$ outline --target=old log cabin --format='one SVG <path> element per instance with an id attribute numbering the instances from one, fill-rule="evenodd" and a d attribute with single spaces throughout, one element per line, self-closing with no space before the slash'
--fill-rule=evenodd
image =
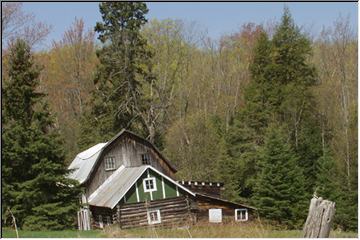
<path id="1" fill-rule="evenodd" d="M 143 138 L 127 130 L 123 130 L 107 143 L 100 143 L 78 154 L 69 167 L 71 171 L 69 177 L 78 181 L 86 189 L 81 198 L 81 208 L 78 214 L 78 224 L 80 229 L 102 228 L 106 225 L 113 224 L 119 224 L 121 228 L 138 227 L 143 226 L 186 225 L 193 224 L 202 219 L 211 222 L 222 222 L 225 218 L 237 221 L 246 221 L 252 219 L 255 208 L 241 204 L 228 201 L 221 198 L 221 190 L 224 185 L 220 183 L 185 181 L 175 181 L 176 169 L 161 153 L 155 146 Z"/>

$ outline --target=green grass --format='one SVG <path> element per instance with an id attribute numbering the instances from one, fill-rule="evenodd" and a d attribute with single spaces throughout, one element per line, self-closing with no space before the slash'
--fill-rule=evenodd
<path id="1" fill-rule="evenodd" d="M 167 228 L 139 228 L 123 230 L 115 226 L 108 227 L 103 230 L 79 231 L 74 230 L 60 231 L 19 231 L 19 237 L 28 238 L 96 238 L 100 237 L 123 238 L 176 238 L 229 238 L 302 238 L 302 230 L 277 230 L 270 226 L 252 222 L 246 223 L 235 223 L 219 224 L 199 223 L 189 228 L 181 228 L 177 227 Z M 355 232 L 350 232 L 332 231 L 329 237 L 336 238 L 357 238 L 358 234 Z M 15 231 L 13 229 L 5 228 L 2 232 L 4 238 L 12 238 L 16 237 Z"/>
<path id="2" fill-rule="evenodd" d="M 123 230 L 115 226 L 105 229 L 105 233 L 107 237 L 118 238 L 130 237 L 131 238 L 157 238 L 155 237 L 164 238 L 230 238 L 302 238 L 302 230 L 277 230 L 270 226 L 257 223 L 247 222 L 249 223 L 235 223 L 219 224 L 199 223 L 187 229 L 185 228 L 174 227 L 170 228 L 143 228 Z M 329 237 L 336 238 L 357 238 L 357 233 L 353 232 L 348 232 L 332 231 Z"/>
<path id="3" fill-rule="evenodd" d="M 106 236 L 103 231 L 99 230 L 83 231 L 72 230 L 56 231 L 35 231 L 19 230 L 19 237 L 22 238 L 97 238 L 106 237 Z M 2 230 L 2 237 L 5 238 L 16 238 L 16 234 L 14 229 L 4 228 Z"/>

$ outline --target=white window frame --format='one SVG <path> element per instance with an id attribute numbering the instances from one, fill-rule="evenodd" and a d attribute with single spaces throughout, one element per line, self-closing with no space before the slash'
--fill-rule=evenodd
<path id="1" fill-rule="evenodd" d="M 154 209 L 152 210 L 148 210 L 147 213 L 148 220 L 148 224 L 153 225 L 151 224 L 156 224 L 161 223 L 161 217 L 160 210 L 158 209 Z M 151 213 L 155 212 L 156 212 L 157 219 L 156 221 L 152 221 L 150 215 Z"/>
<path id="2" fill-rule="evenodd" d="M 248 221 L 248 209 L 244 208 L 240 208 L 242 209 L 235 209 L 235 221 Z M 239 219 L 238 218 L 238 213 L 239 211 L 244 212 L 245 212 L 245 218 Z M 243 214 L 240 215 L 243 216 Z"/>
<path id="3" fill-rule="evenodd" d="M 115 170 L 116 169 L 115 164 L 115 157 L 111 156 L 112 157 L 106 157 L 105 160 L 105 171 Z"/>
<path id="4" fill-rule="evenodd" d="M 151 165 L 151 158 L 150 154 L 146 153 L 142 153 L 144 154 L 141 154 L 141 157 L 142 165 Z M 144 163 L 144 159 L 146 162 L 147 163 Z"/>
<path id="5" fill-rule="evenodd" d="M 156 181 L 155 177 L 150 177 L 143 179 L 143 184 L 144 192 L 150 192 L 157 191 Z M 146 181 L 152 181 L 153 183 L 153 188 L 151 189 L 147 189 L 146 186 Z"/>

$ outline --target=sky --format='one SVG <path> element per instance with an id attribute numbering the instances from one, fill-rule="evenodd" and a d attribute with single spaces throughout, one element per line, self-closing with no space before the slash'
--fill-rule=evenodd
<path id="1" fill-rule="evenodd" d="M 260 24 L 269 21 L 278 21 L 282 14 L 285 3 L 247 3 L 243 2 L 208 3 L 192 2 L 177 3 L 152 2 L 147 4 L 150 11 L 147 16 L 149 20 L 156 18 L 160 20 L 169 18 L 174 19 L 179 19 L 189 22 L 196 22 L 199 27 L 207 31 L 209 37 L 215 40 L 219 39 L 222 35 L 234 33 L 239 30 L 242 24 L 250 22 Z M 83 18 L 86 28 L 94 28 L 96 21 L 101 21 L 101 17 L 99 12 L 98 3 L 94 2 L 61 2 L 53 3 L 49 2 L 45 3 L 41 2 L 29 2 L 23 4 L 23 11 L 35 14 L 37 20 L 45 22 L 52 26 L 52 31 L 42 47 L 46 48 L 50 47 L 53 40 L 59 40 L 66 29 L 70 27 L 76 17 Z M 323 26 L 327 27 L 332 25 L 335 20 L 340 16 L 349 16 L 350 23 L 353 28 L 357 29 L 358 19 L 358 4 L 354 2 L 335 2 L 319 3 L 311 2 L 289 3 L 285 4 L 289 7 L 297 25 L 302 26 L 313 34 L 319 33 Z"/>

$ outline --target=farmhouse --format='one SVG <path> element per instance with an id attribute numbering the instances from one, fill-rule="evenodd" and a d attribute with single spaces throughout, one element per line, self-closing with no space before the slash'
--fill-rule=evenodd
<path id="1" fill-rule="evenodd" d="M 107 143 L 100 143 L 78 154 L 69 167 L 71 171 L 69 177 L 78 181 L 83 186 L 85 190 L 81 198 L 81 208 L 78 214 L 78 221 L 79 229 L 87 230 L 93 228 L 102 228 L 106 225 L 118 223 L 121 228 L 125 228 L 145 226 L 184 225 L 193 224 L 202 219 L 213 222 L 220 222 L 227 218 L 239 221 L 247 221 L 253 218 L 255 208 L 241 204 L 228 201 L 221 198 L 222 183 L 183 181 L 175 181 L 176 169 L 161 153 L 155 146 L 143 138 L 127 130 L 123 130 Z"/>

